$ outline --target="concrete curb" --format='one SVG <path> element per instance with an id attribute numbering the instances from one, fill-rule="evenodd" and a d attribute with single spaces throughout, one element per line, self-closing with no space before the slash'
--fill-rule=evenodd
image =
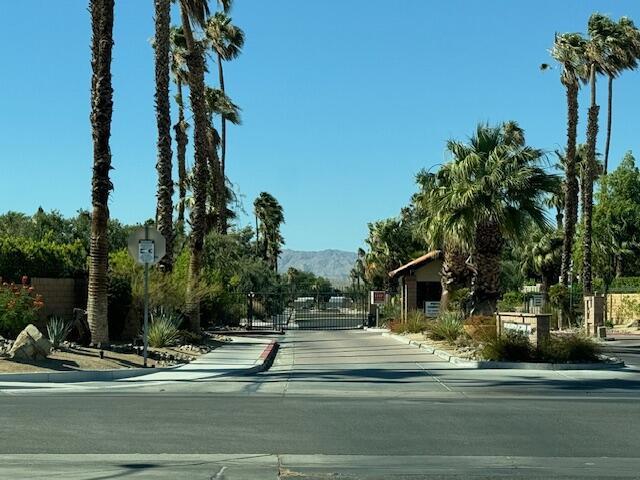
<path id="1" fill-rule="evenodd" d="M 522 362 L 509 362 L 478 360 L 470 360 L 455 356 L 447 352 L 434 347 L 426 341 L 418 341 L 409 339 L 400 335 L 388 332 L 383 332 L 382 336 L 390 337 L 399 342 L 422 349 L 427 353 L 433 354 L 445 361 L 459 366 L 474 369 L 512 369 L 535 370 L 617 370 L 625 367 L 625 363 L 622 361 L 615 360 L 610 357 L 605 357 L 611 360 L 611 363 L 575 363 L 565 364 Z"/>
<path id="2" fill-rule="evenodd" d="M 33 383 L 73 383 L 103 381 L 111 381 L 170 371 L 185 364 L 179 364 L 170 367 L 150 368 L 139 368 L 108 370 L 96 370 L 49 372 L 18 373 L 0 374 L 0 384 L 10 382 Z M 267 345 L 253 366 L 245 369 L 234 370 L 234 374 L 243 375 L 264 371 L 269 369 L 272 365 L 280 345 L 274 340 Z"/>
<path id="3" fill-rule="evenodd" d="M 10 373 L 0 374 L 0 383 L 9 382 L 48 383 L 69 383 L 99 381 L 110 381 L 140 376 L 159 372 L 168 371 L 180 365 L 170 367 L 152 368 L 139 368 L 108 370 L 95 370 L 73 371 L 21 373 Z"/>

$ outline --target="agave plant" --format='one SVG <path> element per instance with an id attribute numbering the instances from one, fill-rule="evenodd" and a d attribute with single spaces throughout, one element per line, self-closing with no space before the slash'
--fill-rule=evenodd
<path id="1" fill-rule="evenodd" d="M 65 341 L 70 331 L 72 326 L 71 322 L 67 322 L 63 319 L 59 317 L 52 317 L 47 324 L 47 330 L 48 336 L 54 348 L 59 348 L 60 344 Z"/>
<path id="2" fill-rule="evenodd" d="M 151 315 L 151 322 L 148 333 L 148 341 L 150 346 L 159 348 L 174 344 L 179 337 L 179 328 L 183 320 L 183 316 L 161 309 Z"/>

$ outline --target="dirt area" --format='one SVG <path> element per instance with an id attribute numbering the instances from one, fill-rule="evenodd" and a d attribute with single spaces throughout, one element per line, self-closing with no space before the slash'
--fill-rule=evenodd
<path id="1" fill-rule="evenodd" d="M 458 356 L 456 357 L 471 359 L 475 359 L 470 350 L 460 348 L 456 346 L 452 345 L 445 341 L 439 341 L 430 339 L 423 333 L 415 333 L 411 334 L 407 334 L 406 337 L 412 340 L 419 341 L 424 341 L 428 342 L 429 346 L 446 352 L 451 355 Z"/>
<path id="2" fill-rule="evenodd" d="M 143 367 L 143 357 L 135 353 L 123 353 L 104 350 L 104 358 L 100 359 L 100 350 L 95 348 L 75 346 L 53 351 L 47 359 L 31 361 L 19 361 L 4 357 L 0 357 L 0 373 L 12 373 L 45 372 L 79 370 L 101 370 L 134 368 Z M 177 347 L 149 348 L 150 352 L 192 359 L 203 354 L 197 346 L 186 349 Z M 206 342 L 207 349 L 212 350 L 224 344 L 226 342 L 211 339 Z M 159 361 L 149 358 L 147 364 L 151 367 L 159 366 Z"/>

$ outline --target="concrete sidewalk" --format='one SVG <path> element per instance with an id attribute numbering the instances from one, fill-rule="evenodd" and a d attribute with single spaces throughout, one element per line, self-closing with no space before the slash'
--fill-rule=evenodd
<path id="1" fill-rule="evenodd" d="M 184 381 L 189 382 L 207 381 L 217 377 L 229 375 L 244 375 L 265 370 L 271 366 L 278 349 L 278 344 L 273 337 L 246 337 L 234 337 L 232 342 L 225 344 L 189 363 L 173 367 L 157 369 L 125 369 L 109 371 L 73 371 L 49 373 L 45 372 L 20 374 L 0 375 L 0 390 L 39 388 L 72 388 L 76 386 L 127 386 L 144 385 L 160 382 Z"/>

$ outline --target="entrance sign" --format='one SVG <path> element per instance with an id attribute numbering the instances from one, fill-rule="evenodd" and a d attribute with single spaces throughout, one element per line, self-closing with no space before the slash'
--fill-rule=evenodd
<path id="1" fill-rule="evenodd" d="M 143 349 L 144 367 L 147 367 L 148 331 L 149 301 L 148 286 L 149 266 L 157 263 L 166 255 L 166 241 L 163 235 L 153 226 L 145 225 L 134 230 L 128 237 L 128 250 L 131 256 L 139 263 L 144 265 L 144 308 Z"/>
<path id="2" fill-rule="evenodd" d="M 374 305 L 384 304 L 386 300 L 386 292 L 384 291 L 371 291 L 370 294 L 370 303 Z"/>

